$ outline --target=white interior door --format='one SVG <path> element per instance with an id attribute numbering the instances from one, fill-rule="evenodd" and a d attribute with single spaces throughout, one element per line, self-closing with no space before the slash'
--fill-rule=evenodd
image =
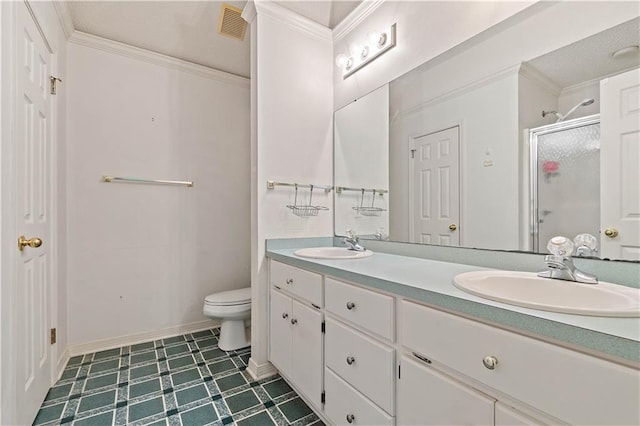
<path id="1" fill-rule="evenodd" d="M 50 345 L 52 264 L 51 217 L 52 146 L 51 105 L 49 79 L 53 57 L 50 49 L 25 3 L 21 2 L 15 6 L 16 15 L 15 40 L 15 125 L 13 133 L 14 156 L 13 160 L 15 193 L 14 215 L 16 222 L 15 268 L 16 274 L 15 301 L 12 316 L 15 320 L 14 346 L 16 422 L 20 424 L 30 424 L 34 419 L 51 383 L 52 362 Z M 19 251 L 17 241 L 19 236 L 24 236 L 33 246 L 28 245 Z"/>
<path id="2" fill-rule="evenodd" d="M 601 213 L 601 257 L 634 260 L 640 260 L 640 70 L 636 69 L 601 81 L 600 89 L 601 93 Z"/>
<path id="3" fill-rule="evenodd" d="M 459 126 L 421 136 L 413 139 L 412 154 L 412 167 L 410 183 L 411 204 L 410 213 L 410 236 L 413 242 L 442 245 L 460 245 L 460 226 L 459 219 L 460 215 L 459 142 Z"/>

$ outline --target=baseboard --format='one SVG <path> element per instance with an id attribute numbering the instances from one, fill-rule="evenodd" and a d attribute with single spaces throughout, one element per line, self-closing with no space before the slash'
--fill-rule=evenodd
<path id="1" fill-rule="evenodd" d="M 56 367 L 55 379 L 54 382 L 57 382 L 61 377 L 68 362 L 70 358 L 69 349 L 65 348 L 64 352 L 62 354 L 58 359 L 58 361 Z"/>
<path id="2" fill-rule="evenodd" d="M 220 322 L 215 320 L 207 320 L 171 327 L 153 331 L 134 334 L 113 338 L 84 343 L 71 346 L 68 349 L 69 356 L 74 356 L 131 345 L 174 336 L 218 327 L 220 326 Z"/>
<path id="3" fill-rule="evenodd" d="M 247 368 L 247 372 L 251 375 L 254 380 L 260 380 L 278 374 L 278 370 L 269 362 L 259 365 L 255 362 L 253 358 L 249 358 L 249 364 Z"/>

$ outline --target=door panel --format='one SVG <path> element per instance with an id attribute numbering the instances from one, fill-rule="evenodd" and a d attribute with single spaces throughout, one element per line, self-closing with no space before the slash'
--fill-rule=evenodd
<path id="1" fill-rule="evenodd" d="M 272 289 L 270 300 L 270 337 L 269 360 L 279 369 L 287 375 L 291 375 L 292 357 L 292 346 L 291 325 L 290 321 L 292 317 L 291 308 L 291 298 L 288 297 L 277 291 Z"/>
<path id="2" fill-rule="evenodd" d="M 292 316 L 295 321 L 293 328 L 293 347 L 295 352 L 293 356 L 292 379 L 301 390 L 317 408 L 321 408 L 322 376 L 322 353 L 323 353 L 321 328 L 322 316 L 320 312 L 293 299 Z"/>

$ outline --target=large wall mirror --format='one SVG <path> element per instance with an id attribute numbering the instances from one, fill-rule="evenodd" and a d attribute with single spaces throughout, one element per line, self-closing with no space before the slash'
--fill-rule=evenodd
<path id="1" fill-rule="evenodd" d="M 512 66 L 488 72 L 486 65 L 473 80 L 457 78 L 459 67 L 472 67 L 478 60 L 490 60 L 490 49 L 500 48 L 500 33 L 487 40 L 466 42 L 452 51 L 422 65 L 386 85 L 335 112 L 335 234 L 342 235 L 350 228 L 363 238 L 492 249 L 546 252 L 547 240 L 557 234 L 573 239 L 582 233 L 593 237 L 581 237 L 576 255 L 640 261 L 640 55 L 640 18 L 635 18 L 548 53 L 531 58 L 513 57 Z M 536 38 L 539 34 L 529 33 L 520 36 Z"/>

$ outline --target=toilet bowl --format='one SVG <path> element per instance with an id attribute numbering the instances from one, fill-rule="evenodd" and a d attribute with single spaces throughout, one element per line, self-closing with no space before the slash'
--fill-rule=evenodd
<path id="1" fill-rule="evenodd" d="M 212 294 L 206 297 L 204 303 L 203 312 L 205 316 L 212 319 L 216 319 L 221 321 L 220 333 L 218 347 L 225 351 L 230 351 L 249 346 L 250 342 L 249 332 L 245 328 L 245 320 L 250 318 L 251 308 L 251 289 L 249 287 L 241 289 L 226 291 Z"/>

